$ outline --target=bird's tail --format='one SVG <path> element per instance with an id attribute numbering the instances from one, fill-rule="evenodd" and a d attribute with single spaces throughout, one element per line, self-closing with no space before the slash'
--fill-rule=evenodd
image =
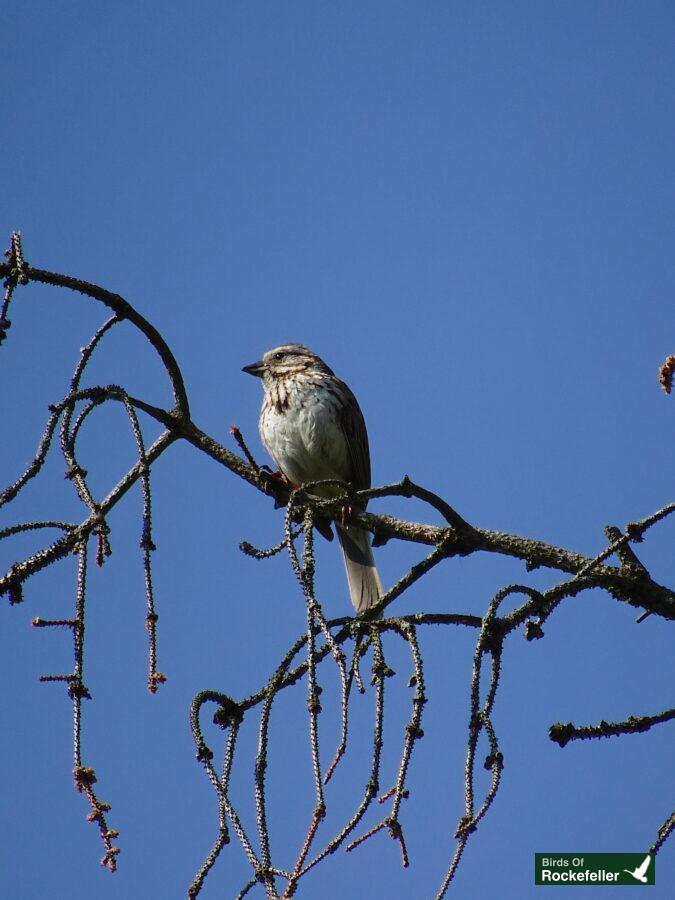
<path id="1" fill-rule="evenodd" d="M 346 528 L 336 522 L 336 530 L 344 559 L 351 600 L 358 615 L 377 604 L 383 593 L 382 584 L 375 563 L 371 548 L 370 535 L 368 531 L 353 525 Z"/>

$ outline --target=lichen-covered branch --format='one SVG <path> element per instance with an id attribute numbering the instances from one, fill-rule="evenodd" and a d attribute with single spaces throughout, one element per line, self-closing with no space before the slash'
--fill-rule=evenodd
<path id="1" fill-rule="evenodd" d="M 581 726 L 576 726 L 572 723 L 556 723 L 550 726 L 549 733 L 550 738 L 564 748 L 571 740 L 583 740 L 628 734 L 643 733 L 649 730 L 655 725 L 675 719 L 675 709 L 670 709 L 658 714 L 649 716 L 630 716 L 625 720 L 618 722 L 609 722 L 602 720 L 597 725 Z"/>
<path id="2" fill-rule="evenodd" d="M 195 899 L 222 852 L 235 836 L 251 868 L 251 877 L 237 896 L 244 897 L 257 886 L 271 900 L 291 898 L 305 879 L 330 854 L 367 847 L 371 837 L 387 833 L 397 844 L 403 866 L 410 864 L 402 823 L 403 802 L 410 794 L 424 706 L 435 698 L 433 686 L 425 682 L 423 633 L 431 626 L 475 628 L 476 642 L 468 676 L 470 686 L 463 811 L 457 811 L 456 848 L 438 890 L 438 899 L 446 895 L 468 844 L 498 794 L 504 760 L 492 718 L 508 642 L 523 632 L 528 641 L 543 637 L 544 627 L 559 605 L 583 591 L 599 589 L 647 614 L 675 621 L 675 591 L 653 580 L 634 547 L 675 510 L 674 502 L 621 528 L 606 523 L 599 551 L 590 555 L 527 537 L 484 528 L 470 522 L 439 495 L 404 476 L 400 481 L 355 493 L 349 484 L 330 482 L 338 496 L 328 500 L 313 493 L 323 482 L 296 487 L 271 476 L 257 464 L 237 426 L 230 430 L 242 457 L 192 422 L 188 394 L 178 362 L 158 330 L 121 296 L 84 280 L 27 265 L 19 236 L 15 233 L 0 272 L 6 287 L 0 313 L 0 343 L 7 338 L 11 323 L 8 313 L 31 281 L 66 288 L 105 305 L 113 312 L 82 350 L 65 396 L 50 406 L 45 428 L 29 466 L 0 493 L 0 507 L 7 506 L 41 473 L 49 453 L 61 452 L 67 476 L 84 508 L 79 523 L 50 519 L 14 523 L 0 529 L 0 541 L 28 532 L 56 531 L 37 552 L 16 560 L 0 578 L 0 592 L 13 604 L 23 601 L 25 585 L 35 573 L 74 554 L 77 558 L 75 610 L 67 619 L 33 618 L 37 628 L 69 630 L 73 636 L 73 671 L 44 676 L 42 681 L 65 683 L 73 703 L 74 784 L 88 799 L 105 848 L 103 864 L 114 871 L 119 851 L 105 817 L 110 807 L 94 794 L 95 772 L 81 762 L 82 701 L 90 696 L 84 682 L 87 549 L 93 541 L 99 566 L 113 550 L 107 516 L 138 482 L 141 496 L 140 533 L 149 639 L 148 686 L 153 693 L 165 678 L 156 666 L 158 614 L 152 576 L 152 466 L 177 442 L 182 440 L 267 496 L 275 507 L 285 506 L 284 531 L 269 548 L 257 548 L 242 539 L 241 550 L 259 562 L 286 551 L 306 604 L 306 625 L 265 684 L 238 701 L 221 691 L 202 691 L 194 698 L 189 715 L 198 759 L 215 792 L 218 814 L 216 837 L 187 892 Z M 366 615 L 326 620 L 315 586 L 314 529 L 331 538 L 330 523 L 352 499 L 385 501 L 390 497 L 410 498 L 422 505 L 421 521 L 353 509 L 352 520 L 372 532 L 374 547 L 399 539 L 428 548 Z M 274 858 L 269 832 L 270 808 L 266 779 L 269 756 L 276 749 L 271 714 L 279 694 L 305 681 L 308 747 L 307 768 L 314 790 L 314 806 L 297 844 L 295 858 L 281 866 Z M 553 583 L 543 590 L 524 583 L 504 586 L 487 604 L 483 615 L 461 611 L 388 615 L 397 599 L 435 567 L 475 553 L 494 553 L 523 561 L 525 573 L 540 567 L 550 570 Z M 130 395 L 121 384 L 85 386 L 90 360 L 109 333 L 125 322 L 132 324 L 155 350 L 172 390 L 172 402 L 166 408 Z M 352 682 L 365 692 L 361 671 L 370 660 L 373 713 L 370 760 L 362 794 L 355 798 L 351 814 L 326 838 L 333 774 L 355 739 L 348 728 Z M 79 441 L 97 420 L 97 410 L 110 403 L 123 404 L 138 459 L 101 498 L 92 490 Z M 385 712 L 391 706 L 398 681 L 387 661 L 389 642 L 402 640 L 408 649 L 412 666 L 410 715 L 401 739 L 398 771 L 379 798 Z M 247 832 L 229 794 L 241 723 L 258 715 L 258 747 L 255 755 L 253 797 L 257 838 Z M 642 732 L 675 718 L 675 710 L 591 726 L 551 725 L 550 736 L 563 747 L 568 741 Z M 323 770 L 320 751 L 323 714 L 320 675 L 333 665 L 339 677 L 339 742 L 329 766 Z M 206 705 L 215 704 L 214 722 L 224 733 L 220 773 L 201 725 Z M 482 734 L 490 749 L 483 764 L 492 776 L 483 796 L 476 796 L 477 746 Z M 371 826 L 365 819 L 376 798 L 389 805 L 383 818 Z M 675 828 L 673 815 L 660 828 L 651 852 L 657 852 Z M 659 373 L 664 389 L 671 390 L 675 357 L 669 357 Z M 151 445 L 146 446 L 143 416 L 164 428 Z M 500 616 L 502 600 L 517 595 L 519 605 Z"/>

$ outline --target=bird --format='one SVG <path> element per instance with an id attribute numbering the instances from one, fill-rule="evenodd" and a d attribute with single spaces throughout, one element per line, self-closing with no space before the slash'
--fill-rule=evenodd
<path id="1" fill-rule="evenodd" d="M 641 864 L 634 870 L 623 869 L 623 871 L 629 874 L 638 881 L 646 884 L 648 880 L 646 873 L 649 867 L 651 860 L 651 855 L 647 855 Z"/>
<path id="2" fill-rule="evenodd" d="M 318 355 L 302 344 L 286 343 L 269 349 L 258 362 L 244 366 L 242 371 L 261 379 L 264 393 L 259 422 L 259 432 L 263 444 L 284 477 L 295 485 L 321 480 L 337 479 L 350 483 L 357 490 L 368 489 L 371 483 L 371 469 L 368 439 L 365 421 L 357 400 L 350 389 Z M 383 595 L 382 583 L 373 557 L 369 532 L 344 518 L 335 523 L 346 571 L 350 597 L 357 615 L 375 606 Z M 336 496 L 340 488 L 320 485 L 312 491 L 321 496 Z M 357 508 L 366 509 L 362 501 Z"/>

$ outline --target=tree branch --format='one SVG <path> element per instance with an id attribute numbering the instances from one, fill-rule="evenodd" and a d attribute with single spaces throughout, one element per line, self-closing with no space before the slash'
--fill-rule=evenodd
<path id="1" fill-rule="evenodd" d="M 253 868 L 253 876 L 240 893 L 241 897 L 259 883 L 269 898 L 278 897 L 276 877 L 288 881 L 282 896 L 291 898 L 300 879 L 323 859 L 344 845 L 377 795 L 384 735 L 384 680 L 395 675 L 385 661 L 383 636 L 392 631 L 407 642 L 415 669 L 408 686 L 415 688 L 410 719 L 405 729 L 396 784 L 379 799 L 394 798 L 387 818 L 345 847 L 349 850 L 385 828 L 398 841 L 404 866 L 409 860 L 399 816 L 402 801 L 408 794 L 407 781 L 415 743 L 422 736 L 421 715 L 427 699 L 422 656 L 415 629 L 420 625 L 456 625 L 478 629 L 472 669 L 465 781 L 465 808 L 456 833 L 459 842 L 437 896 L 444 896 L 467 843 L 493 801 L 499 787 L 503 762 L 491 716 L 499 683 L 504 639 L 524 622 L 527 639 L 543 636 L 541 625 L 564 599 L 590 588 L 602 588 L 616 599 L 671 620 L 675 619 L 675 592 L 655 582 L 630 545 L 641 541 L 646 531 L 675 511 L 674 502 L 621 530 L 606 525 L 607 547 L 592 557 L 538 540 L 473 526 L 442 497 L 404 477 L 400 481 L 356 493 L 348 483 L 330 482 L 341 496 L 329 500 L 311 494 L 317 484 L 296 488 L 260 470 L 237 428 L 233 433 L 245 458 L 238 456 L 191 421 L 187 393 L 179 365 L 160 333 L 121 296 L 79 279 L 30 267 L 23 258 L 19 234 L 14 234 L 7 263 L 0 266 L 6 289 L 0 315 L 0 343 L 11 325 L 6 315 L 16 287 L 32 280 L 77 291 L 108 306 L 114 313 L 96 332 L 82 352 L 67 396 L 53 407 L 33 461 L 17 481 L 0 493 L 0 506 L 9 503 L 42 468 L 61 419 L 60 442 L 70 478 L 88 513 L 79 525 L 55 520 L 19 523 L 0 530 L 0 540 L 27 531 L 58 527 L 63 533 L 52 543 L 11 567 L 0 580 L 0 594 L 7 593 L 11 602 L 21 601 L 23 584 L 30 576 L 75 550 L 80 554 L 75 616 L 67 619 L 34 619 L 35 626 L 71 628 L 74 636 L 75 668 L 69 675 L 46 675 L 42 680 L 66 682 L 74 702 L 76 785 L 88 795 L 106 847 L 105 864 L 114 870 L 118 851 L 111 842 L 116 833 L 105 825 L 106 804 L 101 804 L 93 793 L 94 771 L 80 763 L 80 700 L 88 694 L 83 683 L 85 554 L 88 537 L 99 534 L 99 563 L 108 552 L 106 516 L 138 480 L 143 490 L 142 536 L 150 642 L 150 689 L 165 677 L 155 671 L 154 600 L 150 569 L 151 533 L 150 468 L 175 441 L 184 440 L 269 497 L 276 507 L 286 506 L 283 541 L 264 551 L 242 542 L 242 550 L 263 560 L 286 548 L 307 604 L 307 625 L 265 685 L 239 703 L 217 691 L 202 691 L 192 702 L 190 720 L 198 756 L 218 797 L 219 825 L 214 844 L 188 891 L 195 898 L 224 846 L 229 842 L 228 821 Z M 428 554 L 409 568 L 372 609 L 359 618 L 347 617 L 327 621 L 314 591 L 313 527 L 324 533 L 326 522 L 340 517 L 346 500 L 366 501 L 394 496 L 419 499 L 443 518 L 444 524 L 431 524 L 362 511 L 359 502 L 353 505 L 352 520 L 373 533 L 373 547 L 394 539 L 430 546 Z M 318 665 L 332 657 L 341 679 L 341 740 L 328 776 L 347 750 L 347 716 L 352 676 L 358 677 L 359 658 L 371 652 L 375 707 L 370 775 L 354 814 L 314 858 L 306 861 L 326 811 L 328 791 L 320 762 L 319 721 L 321 688 L 317 680 Z M 267 819 L 265 778 L 272 707 L 279 693 L 306 677 L 312 775 L 317 793 L 312 817 L 291 872 L 273 866 Z M 480 552 L 495 553 L 524 561 L 527 571 L 542 566 L 569 576 L 545 590 L 517 584 L 505 586 L 494 595 L 483 617 L 464 613 L 421 613 L 381 618 L 386 608 L 413 584 L 446 559 Z M 119 384 L 80 389 L 80 382 L 95 348 L 110 329 L 125 318 L 137 328 L 156 351 L 171 382 L 174 405 L 168 410 L 130 396 Z M 101 502 L 96 502 L 76 453 L 76 441 L 98 405 L 111 400 L 125 404 L 139 458 Z M 228 792 L 239 726 L 248 710 L 261 706 L 254 790 L 260 852 L 255 852 Z M 674 709 L 652 716 L 630 717 L 624 722 L 584 726 L 558 723 L 550 727 L 551 738 L 564 747 L 567 741 L 646 731 L 655 724 L 675 718 Z M 226 733 L 222 776 L 217 774 L 201 729 L 200 712 L 207 701 L 219 704 L 213 719 Z M 480 805 L 473 798 L 478 737 L 484 732 L 491 750 L 483 765 L 492 772 L 491 783 Z M 137 409 L 159 422 L 165 429 L 146 451 Z M 513 593 L 525 596 L 522 604 L 503 616 L 496 615 L 501 601 Z M 675 827 L 672 816 L 660 829 L 654 853 Z M 354 639 L 354 660 L 347 673 L 342 645 Z M 490 679 L 481 704 L 481 681 L 486 660 L 490 659 Z M 668 389 L 675 367 L 672 363 L 661 379 Z M 301 558 L 294 543 L 305 533 Z M 620 566 L 606 563 L 615 554 Z"/>

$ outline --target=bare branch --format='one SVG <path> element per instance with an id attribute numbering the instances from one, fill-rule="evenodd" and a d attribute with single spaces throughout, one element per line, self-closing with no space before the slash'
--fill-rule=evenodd
<path id="1" fill-rule="evenodd" d="M 79 279 L 30 267 L 24 260 L 19 235 L 14 235 L 0 274 L 5 280 L 5 296 L 0 312 L 0 344 L 11 326 L 7 313 L 17 287 L 34 281 L 78 291 L 113 310 L 82 350 L 65 397 L 53 405 L 36 452 L 27 469 L 0 494 L 0 506 L 9 504 L 42 469 L 60 424 L 60 446 L 69 478 L 85 508 L 80 524 L 56 520 L 22 522 L 0 529 L 0 541 L 30 531 L 57 528 L 62 534 L 38 551 L 14 563 L 0 580 L 0 594 L 7 594 L 11 603 L 21 602 L 24 583 L 35 573 L 75 552 L 78 564 L 74 615 L 62 619 L 33 618 L 34 627 L 69 629 L 73 636 L 74 662 L 72 672 L 42 675 L 41 681 L 64 683 L 73 702 L 74 777 L 77 789 L 87 796 L 105 848 L 102 864 L 114 871 L 119 850 L 112 842 L 118 833 L 108 828 L 105 817 L 110 807 L 94 794 L 95 772 L 81 760 L 82 700 L 90 697 L 83 677 L 87 547 L 92 534 L 97 539 L 97 560 L 101 565 L 111 550 L 106 516 L 138 481 L 142 496 L 140 540 L 144 573 L 149 651 L 148 687 L 154 692 L 165 677 L 156 669 L 156 608 L 150 560 L 152 551 L 151 467 L 177 441 L 182 439 L 270 498 L 276 507 L 286 506 L 283 538 L 264 550 L 242 541 L 241 550 L 262 561 L 286 549 L 306 603 L 306 626 L 263 686 L 239 702 L 220 691 L 201 691 L 191 703 L 190 720 L 197 756 L 216 794 L 219 824 L 212 846 L 187 891 L 195 899 L 233 832 L 251 866 L 251 878 L 237 896 L 243 897 L 260 884 L 269 900 L 279 898 L 278 879 L 284 879 L 283 900 L 293 896 L 301 879 L 339 847 L 351 851 L 384 830 L 398 843 L 404 867 L 410 862 L 399 814 L 408 789 L 415 744 L 423 735 L 421 721 L 428 694 L 424 679 L 424 659 L 418 636 L 423 626 L 459 626 L 477 629 L 471 669 L 463 812 L 456 829 L 457 844 L 437 896 L 443 898 L 454 877 L 465 847 L 493 803 L 501 783 L 503 757 L 492 719 L 507 638 L 524 624 L 527 639 L 542 638 L 543 626 L 561 602 L 591 588 L 600 588 L 618 600 L 670 620 L 675 619 L 675 592 L 654 581 L 633 548 L 651 528 L 675 512 L 674 502 L 624 527 L 605 526 L 608 544 L 593 557 L 531 538 L 476 527 L 437 494 L 404 476 L 399 482 L 358 491 L 342 481 L 316 482 L 295 487 L 257 464 L 237 426 L 231 431 L 243 458 L 200 429 L 190 418 L 188 397 L 180 367 L 160 333 L 121 296 Z M 353 500 L 353 521 L 372 532 L 374 547 L 395 539 L 427 546 L 431 549 L 390 587 L 377 606 L 361 616 L 327 620 L 315 589 L 314 529 L 332 538 L 330 525 Z M 306 678 L 308 761 L 316 800 L 306 829 L 297 842 L 297 856 L 287 869 L 275 865 L 270 839 L 266 772 L 274 738 L 270 725 L 272 708 L 279 694 Z M 526 572 L 541 566 L 564 576 L 545 590 L 519 583 L 504 586 L 490 601 L 483 617 L 464 612 L 418 613 L 381 618 L 388 606 L 441 562 L 480 552 L 495 553 L 524 561 Z M 132 323 L 156 351 L 172 386 L 173 404 L 168 410 L 131 395 L 119 384 L 82 388 L 83 378 L 95 350 L 111 329 L 126 320 Z M 331 776 L 348 751 L 350 698 L 353 679 L 364 693 L 359 664 L 371 654 L 373 699 L 372 753 L 364 790 L 351 815 L 319 850 L 312 849 L 327 815 Z M 385 817 L 358 837 L 353 836 L 378 793 L 384 739 L 385 682 L 396 677 L 386 661 L 388 641 L 402 639 L 410 651 L 413 672 L 409 685 L 413 690 L 410 716 L 403 735 L 395 783 L 378 798 L 392 803 Z M 77 449 L 80 435 L 96 421 L 95 410 L 109 402 L 123 403 L 139 458 L 101 500 L 94 496 Z M 255 848 L 230 797 L 230 782 L 240 726 L 256 709 L 259 716 L 253 795 L 259 848 Z M 336 665 L 340 681 L 340 740 L 331 764 L 322 772 L 320 750 L 322 714 L 320 674 L 322 665 Z M 640 732 L 675 718 L 675 709 L 663 713 L 590 726 L 556 723 L 549 735 L 563 747 L 568 741 Z M 444 520 L 441 525 L 361 511 L 359 502 L 390 497 L 416 498 Z M 214 722 L 224 733 L 222 771 L 218 775 L 200 723 L 205 704 L 216 703 Z M 482 799 L 476 797 L 476 760 L 480 735 L 484 735 L 490 750 L 483 764 L 492 776 Z M 164 432 L 146 449 L 138 411 L 164 426 Z M 673 815 L 661 827 L 651 852 L 656 852 L 675 828 Z M 661 369 L 661 383 L 670 391 L 675 365 L 671 356 Z M 498 615 L 503 600 L 520 594 L 520 605 L 503 615 Z M 317 496 L 317 488 L 333 487 L 333 499 Z M 350 666 L 343 647 L 353 640 Z M 614 555 L 620 565 L 606 563 Z"/>
<path id="2" fill-rule="evenodd" d="M 582 740 L 646 732 L 656 725 L 675 719 L 675 709 L 670 709 L 658 714 L 650 716 L 629 716 L 626 720 L 619 722 L 608 722 L 603 720 L 596 725 L 586 726 L 576 726 L 572 723 L 556 723 L 550 726 L 549 737 L 563 748 L 570 740 Z"/>

